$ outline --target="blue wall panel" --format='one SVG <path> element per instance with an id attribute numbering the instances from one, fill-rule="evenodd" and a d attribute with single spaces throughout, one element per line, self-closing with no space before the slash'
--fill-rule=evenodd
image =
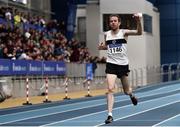
<path id="1" fill-rule="evenodd" d="M 161 24 L 160 26 L 161 34 L 162 36 L 175 35 L 177 34 L 177 29 L 176 20 L 162 19 L 164 20 L 160 20 Z"/>
<path id="2" fill-rule="evenodd" d="M 167 4 L 176 4 L 176 0 L 157 0 L 158 5 Z"/>
<path id="3" fill-rule="evenodd" d="M 177 49 L 177 41 L 176 36 L 164 36 L 162 37 L 161 38 L 161 42 L 163 42 L 163 46 L 162 44 L 161 49 L 163 51 L 168 51 L 166 52 L 172 51 L 176 51 Z"/>
<path id="4" fill-rule="evenodd" d="M 161 56 L 161 61 L 163 64 L 170 63 L 176 63 L 178 59 L 178 57 L 177 52 L 173 51 L 164 51 L 166 52 L 161 52 L 163 56 L 162 58 Z"/>
<path id="5" fill-rule="evenodd" d="M 160 14 L 160 21 L 161 45 L 161 64 L 177 62 L 180 62 L 180 36 L 179 38 L 180 32 L 180 0 L 157 0 L 157 6 L 159 10 Z"/>
<path id="6" fill-rule="evenodd" d="M 146 0 L 149 1 L 154 4 L 153 5 L 157 7 L 160 13 L 160 23 L 161 47 L 161 64 L 169 63 L 173 63 L 174 62 L 179 63 L 180 61 L 180 0 Z"/>
<path id="7" fill-rule="evenodd" d="M 180 33 L 180 19 L 178 19 L 177 22 L 177 34 L 179 35 Z M 179 36 L 178 36 L 178 37 L 179 37 Z"/>
<path id="8" fill-rule="evenodd" d="M 176 5 L 177 9 L 176 7 L 176 11 L 177 19 L 179 19 L 180 21 L 180 3 Z"/>
<path id="9" fill-rule="evenodd" d="M 175 19 L 176 17 L 176 5 L 174 4 L 166 5 L 162 4 L 164 5 L 159 5 L 159 7 L 158 7 L 160 11 L 160 18 L 163 19 Z"/>

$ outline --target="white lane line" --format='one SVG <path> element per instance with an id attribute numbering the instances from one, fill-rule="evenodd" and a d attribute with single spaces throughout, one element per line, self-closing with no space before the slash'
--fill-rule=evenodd
<path id="1" fill-rule="evenodd" d="M 84 109 L 82 108 L 84 107 L 78 107 L 80 108 L 75 108 L 74 110 L 74 108 L 70 110 L 63 111 L 57 112 L 57 111 L 52 113 L 48 113 L 41 115 L 39 115 L 31 117 L 33 114 L 32 113 L 36 110 L 26 111 L 32 114 L 30 114 L 31 116 L 29 117 L 24 118 L 24 117 L 21 119 L 13 120 L 5 122 L 2 121 L 0 124 L 1 126 L 1 124 L 5 124 L 15 122 L 29 119 L 41 117 L 49 115 L 53 115 L 55 114 L 62 113 L 66 112 L 71 111 L 82 109 Z M 148 93 L 143 93 L 142 95 L 137 98 L 149 97 L 148 96 L 156 95 L 164 93 L 167 93 L 167 91 L 163 92 L 165 91 L 161 92 L 160 92 L 157 94 L 151 93 L 153 94 L 147 95 L 143 95 L 143 94 L 147 94 Z M 105 103 L 100 103 L 102 104 L 97 104 L 89 106 L 85 106 L 84 108 L 86 108 L 94 107 L 97 106 L 107 104 Z M 123 99 L 125 100 L 116 101 L 114 102 L 119 102 L 128 100 L 130 99 Z M 43 112 L 43 110 L 45 109 L 37 109 L 37 111 L 41 111 L 42 114 Z M 50 109 L 48 108 L 44 108 L 49 110 L 51 109 L 55 108 L 53 106 L 53 108 L 51 107 Z M 26 113 L 24 112 L 20 112 L 22 113 L 17 113 L 23 115 L 23 113 Z M 175 90 L 171 90 L 168 92 L 172 92 Z M 98 100 L 91 100 L 94 101 L 100 101 Z M 64 105 L 62 106 L 67 107 L 67 105 Z M 75 103 L 78 105 L 80 103 Z M 59 106 L 56 106 L 57 109 Z M 104 100 L 106 99 L 102 99 L 100 100 Z M 10 115 L 9 113 L 8 117 L 9 119 L 9 115 Z M 124 95 L 122 96 L 127 96 L 125 95 Z M 116 99 L 118 97 L 117 95 Z M 84 103 L 83 102 L 81 103 L 80 104 Z M 69 105 L 71 105 L 70 103 Z M 72 105 L 74 105 L 73 103 Z M 14 115 L 13 113 L 12 115 Z M 1 115 L 0 117 L 1 119 Z"/>
<path id="2" fill-rule="evenodd" d="M 28 108 L 23 106 L 13 107 L 12 108 L 7 108 L 7 109 L 0 109 L 0 113 L 1 111 L 8 111 L 13 109 L 22 109 L 22 108 Z M 138 88 L 138 90 L 141 90 L 141 89 L 148 88 L 154 86 L 154 85 L 148 85 L 141 88 Z M 175 83 L 172 82 L 172 84 L 176 86 L 178 84 L 180 85 L 180 83 L 179 82 L 175 82 Z M 163 86 L 163 83 L 158 84 L 158 86 L 161 85 Z M 168 84 L 171 84 L 171 82 L 168 82 Z M 150 92 L 150 91 L 146 91 L 146 92 Z M 67 105 L 71 105 L 71 104 L 67 104 Z M 165 86 L 165 87 L 168 87 L 168 86 Z M 101 98 L 100 100 L 102 100 Z M 78 104 L 79 102 L 77 102 Z M 6 115 L 5 113 L 4 115 Z M 2 117 L 3 115 L 1 115 Z M 164 88 L 164 87 L 163 87 Z M 159 89 L 159 88 L 158 89 Z M 157 89 L 156 90 L 157 90 Z M 152 91 L 152 90 L 151 90 Z M 154 90 L 153 91 L 154 91 Z M 28 112 L 28 111 L 27 112 Z M 15 113 L 14 113 L 15 114 Z"/>
<path id="3" fill-rule="evenodd" d="M 49 107 L 41 109 L 37 109 L 28 111 L 21 112 L 8 114 L 0 115 L 3 116 L 10 116 L 14 114 L 19 114 L 27 112 L 31 112 L 30 113 L 34 111 L 42 111 L 47 109 L 51 109 L 51 108 L 53 109 L 57 107 L 59 108 L 63 107 L 72 106 L 79 105 L 79 103 L 83 104 L 84 103 L 84 104 L 89 103 L 96 103 L 97 105 L 97 102 L 102 103 L 101 101 L 103 100 L 103 101 L 106 99 L 102 98 L 104 99 L 92 100 L 84 102 L 80 102 L 79 102 L 71 104 L 67 104 L 58 106 Z M 171 87 L 173 86 L 169 86 L 153 90 L 154 91 L 149 91 L 138 93 L 137 95 L 145 94 L 152 93 L 147 96 L 150 96 L 155 94 L 153 93 L 160 92 L 155 95 L 171 92 L 178 90 L 180 90 L 180 88 L 178 89 L 175 88 L 176 84 L 175 86 Z M 121 96 L 122 98 L 127 96 L 125 95 L 118 95 L 120 96 L 116 96 L 115 99 L 115 100 L 119 97 Z M 171 88 L 174 88 L 172 91 Z M 166 92 L 161 92 L 161 91 L 165 91 Z M 164 89 L 168 89 L 167 91 Z"/>
<path id="4" fill-rule="evenodd" d="M 97 103 L 97 102 L 105 99 L 102 99 L 98 100 L 94 100 L 82 102 L 70 103 L 68 104 L 60 105 L 62 103 L 59 103 L 59 105 L 50 107 L 39 109 L 32 109 L 34 110 L 20 112 L 8 114 L 1 115 L 0 118 L 6 116 L 8 117 L 14 115 L 27 113 L 31 113 L 37 111 L 41 111 L 42 113 L 43 110 L 47 110 L 48 108 L 48 110 L 52 109 L 61 108 L 69 106 L 75 106 L 80 104 L 78 103 L 82 104 L 91 103 L 89 102 L 93 103 Z"/>
<path id="5" fill-rule="evenodd" d="M 179 102 L 180 102 L 179 100 L 177 101 L 172 102 L 162 105 L 152 108 L 151 108 L 147 110 L 143 110 L 145 111 L 135 113 L 127 116 L 121 117 L 117 119 L 113 120 L 115 121 L 119 121 L 118 120 L 126 118 L 139 114 L 149 111 L 158 109 L 159 108 L 169 105 Z M 104 125 L 104 123 L 100 123 L 102 124 L 99 124 L 93 127 L 97 127 L 103 125 Z"/>
<path id="6" fill-rule="evenodd" d="M 50 126 L 51 125 L 60 123 L 65 122 L 72 120 L 79 119 L 80 118 L 89 116 L 101 113 L 106 112 L 107 112 L 105 109 L 104 111 L 96 112 L 97 113 L 92 113 L 80 116 L 68 119 L 60 121 L 55 122 L 48 124 L 46 124 L 39 127 Z M 143 104 L 149 102 L 155 101 L 156 100 L 160 100 L 165 98 L 166 99 L 168 97 L 173 97 L 178 95 L 171 95 L 169 96 L 163 97 L 150 100 L 141 102 L 138 104 Z M 118 110 L 124 108 L 132 106 L 132 104 L 128 105 L 116 108 L 113 110 Z M 100 124 L 98 125 L 102 125 L 104 124 Z M 176 100 L 175 102 L 177 102 Z"/>
<path id="7" fill-rule="evenodd" d="M 8 114 L 1 115 L 0 118 L 4 116 L 6 116 L 10 117 L 11 115 L 22 114 L 27 113 L 25 112 L 30 113 L 31 113 L 35 111 L 42 111 L 47 109 L 49 110 L 51 109 L 64 107 L 71 106 L 75 106 L 80 104 L 78 103 L 82 104 L 91 103 L 95 103 L 97 104 L 98 102 L 102 104 L 101 100 L 102 101 L 106 100 L 104 98 L 102 99 L 94 100 L 90 100 L 85 102 L 81 101 L 83 102 L 72 103 L 74 104 L 68 103 L 70 104 L 59 105 L 51 107 L 49 107 L 41 109 L 35 109 L 33 110 L 20 112 Z M 178 87 L 180 84 L 179 85 L 175 84 L 172 86 L 168 86 L 164 87 L 149 91 L 138 93 L 136 94 L 138 95 L 151 93 L 148 95 L 143 97 L 149 97 L 147 96 L 155 95 L 154 92 L 155 93 L 156 93 L 157 96 L 159 94 L 161 94 L 175 91 L 180 90 L 180 87 L 178 90 L 175 86 L 177 85 Z M 115 97 L 115 101 L 118 97 L 122 97 L 123 99 L 127 96 L 125 95 L 119 95 Z M 157 94 L 156 92 L 160 92 L 158 93 Z M 166 90 L 167 88 L 167 92 Z M 172 88 L 174 89 L 171 89 Z M 162 91 L 164 92 L 161 92 Z"/>
<path id="8" fill-rule="evenodd" d="M 158 123 L 152 126 L 152 127 L 156 127 L 159 126 L 159 125 L 171 120 L 175 118 L 180 116 L 180 114 L 178 114 L 172 117 L 170 117 L 170 118 L 160 122 L 161 123 Z"/>

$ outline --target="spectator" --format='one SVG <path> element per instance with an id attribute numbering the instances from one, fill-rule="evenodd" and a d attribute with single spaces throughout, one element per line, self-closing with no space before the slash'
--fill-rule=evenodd
<path id="1" fill-rule="evenodd" d="M 12 14 L 10 10 L 10 8 L 7 8 L 5 13 L 5 17 L 8 22 L 10 21 L 11 23 L 12 19 Z"/>
<path id="2" fill-rule="evenodd" d="M 27 51 L 23 52 L 18 58 L 20 60 L 32 60 L 32 59 L 29 54 L 31 54 Z"/>
<path id="3" fill-rule="evenodd" d="M 45 60 L 61 60 L 67 62 L 85 62 L 89 61 L 90 56 L 91 57 L 87 47 L 81 45 L 77 40 L 73 39 L 72 40 L 68 42 L 65 36 L 65 22 L 63 21 L 59 23 L 56 19 L 55 19 L 48 21 L 42 16 L 32 15 L 21 12 L 17 9 L 13 10 L 13 8 L 9 7 L 1 7 L 0 9 L 0 13 L 1 17 L 5 19 L 3 23 L 0 22 L 0 35 L 1 53 L 0 57 L 2 58 L 11 59 L 22 59 Z M 14 25 L 17 27 L 12 27 L 13 20 L 14 18 Z"/>
<path id="4" fill-rule="evenodd" d="M 20 14 L 17 10 L 14 17 L 14 24 L 16 27 L 20 27 L 21 19 L 21 18 Z"/>

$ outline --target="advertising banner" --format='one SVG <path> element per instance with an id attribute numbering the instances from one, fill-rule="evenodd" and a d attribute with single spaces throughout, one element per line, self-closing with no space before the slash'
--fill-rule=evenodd
<path id="1" fill-rule="evenodd" d="M 77 5 L 72 3 L 70 3 L 68 7 L 68 11 L 67 26 L 67 39 L 70 40 L 73 38 L 74 33 L 74 29 L 76 21 L 76 17 Z"/>
<path id="2" fill-rule="evenodd" d="M 93 67 L 92 63 L 87 63 L 86 66 L 86 79 L 89 80 L 93 80 Z"/>
<path id="3" fill-rule="evenodd" d="M 12 60 L 0 59 L 0 75 L 65 75 L 66 73 L 66 66 L 64 62 L 46 61 L 40 61 L 22 60 Z"/>

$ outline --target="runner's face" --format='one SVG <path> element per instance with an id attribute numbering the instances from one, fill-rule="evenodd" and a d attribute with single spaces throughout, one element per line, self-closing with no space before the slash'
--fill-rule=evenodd
<path id="1" fill-rule="evenodd" d="M 111 29 L 115 31 L 115 30 L 119 29 L 120 23 L 118 19 L 119 18 L 115 16 L 111 16 L 113 17 L 110 17 L 110 25 Z"/>

